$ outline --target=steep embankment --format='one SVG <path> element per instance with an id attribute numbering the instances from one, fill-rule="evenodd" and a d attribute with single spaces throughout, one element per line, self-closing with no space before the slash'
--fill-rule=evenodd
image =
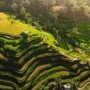
<path id="1" fill-rule="evenodd" d="M 56 40 L 49 34 L 44 32 L 40 32 L 36 30 L 36 32 L 32 32 L 32 30 L 27 36 L 28 36 L 27 38 L 25 33 L 25 32 L 20 35 L 21 36 L 16 36 L 8 34 L 1 33 L 0 36 L 0 89 L 7 90 L 37 90 L 41 84 L 45 82 L 50 83 L 50 81 L 49 80 L 54 78 L 60 76 L 63 82 L 65 81 L 65 83 L 68 79 L 76 77 L 74 79 L 79 81 L 79 86 L 81 87 L 90 81 L 90 67 L 88 67 L 86 63 L 85 63 L 81 60 L 76 60 L 62 52 L 58 46 L 58 44 Z"/>

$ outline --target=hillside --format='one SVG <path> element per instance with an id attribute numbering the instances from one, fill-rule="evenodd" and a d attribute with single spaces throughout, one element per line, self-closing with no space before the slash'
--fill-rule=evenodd
<path id="1" fill-rule="evenodd" d="M 26 24 L 21 22 L 17 20 L 14 21 L 16 22 L 12 24 L 7 18 L 7 15 L 0 13 L 0 19 L 1 17 L 0 24 L 0 90 L 39 90 L 44 88 L 44 90 L 54 90 L 49 88 L 53 87 L 51 83 L 55 83 L 54 87 L 58 86 L 58 79 L 60 84 L 60 85 L 69 84 L 73 87 L 76 85 L 79 89 L 83 90 L 87 90 L 87 87 L 84 88 L 85 84 L 87 86 L 89 86 L 90 78 L 90 74 L 89 55 L 85 54 L 83 51 L 79 52 L 78 50 L 74 51 L 69 51 L 59 47 L 59 45 L 57 41 L 52 35 L 46 32 L 37 30 L 34 27 L 26 25 Z M 55 90 L 61 90 L 56 88 Z"/>
<path id="2" fill-rule="evenodd" d="M 90 67 L 88 67 L 87 63 L 86 63 L 81 60 L 76 59 L 69 56 L 61 51 L 60 51 L 59 47 L 55 46 L 57 45 L 57 43 L 52 36 L 48 36 L 50 35 L 43 32 L 39 32 L 33 34 L 31 33 L 29 34 L 27 39 L 23 38 L 25 34 L 21 34 L 21 36 L 16 38 L 16 36 L 9 35 L 5 34 L 0 34 L 0 89 L 9 90 L 38 90 L 39 87 L 46 82 L 48 82 L 45 84 L 49 87 L 50 79 L 54 80 L 54 78 L 61 77 L 62 83 L 68 83 L 69 79 L 71 79 L 75 78 L 75 82 L 79 83 L 79 87 L 83 87 L 86 83 L 90 81 Z"/>

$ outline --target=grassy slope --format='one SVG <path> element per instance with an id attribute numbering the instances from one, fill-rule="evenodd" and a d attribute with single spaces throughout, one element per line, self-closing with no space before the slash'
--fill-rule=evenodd
<path id="1" fill-rule="evenodd" d="M 34 32 L 38 32 L 31 26 L 28 26 L 27 24 L 20 22 L 22 21 L 16 20 L 15 19 L 15 23 L 12 24 L 10 21 L 9 19 L 8 21 L 8 15 L 4 13 L 0 12 L 0 32 L 12 34 L 17 35 L 21 33 L 22 31 L 26 30 L 30 30 L 30 31 L 34 33 Z M 31 30 L 32 30 L 33 31 L 31 31 Z"/>
<path id="2" fill-rule="evenodd" d="M 10 34 L 19 34 L 20 32 L 25 29 L 24 26 L 20 25 L 20 22 L 18 22 L 18 24 L 16 24 L 17 23 L 17 20 L 15 24 L 11 24 L 11 22 L 7 20 L 7 15 L 3 13 L 0 13 L 0 18 L 1 20 L 0 20 L 0 32 L 10 33 Z"/>

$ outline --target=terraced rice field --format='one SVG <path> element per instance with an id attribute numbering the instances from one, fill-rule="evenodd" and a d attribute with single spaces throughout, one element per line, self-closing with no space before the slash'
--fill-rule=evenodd
<path id="1" fill-rule="evenodd" d="M 36 34 L 30 33 L 27 39 L 25 40 L 22 39 L 22 36 L 16 36 L 8 34 L 1 33 L 0 36 L 0 43 L 2 43 L 2 45 L 0 45 L 0 90 L 38 90 L 38 89 L 43 83 L 47 82 L 47 86 L 50 82 L 50 79 L 53 79 L 60 76 L 61 77 L 63 82 L 65 82 L 69 80 L 67 79 L 74 78 L 79 82 L 79 86 L 80 88 L 90 81 L 90 67 L 88 67 L 86 63 L 83 63 L 83 65 L 81 60 L 74 60 L 67 55 L 65 55 L 59 51 L 58 47 L 54 40 L 50 43 L 45 40 L 46 37 L 44 36 L 39 32 L 39 34 Z"/>

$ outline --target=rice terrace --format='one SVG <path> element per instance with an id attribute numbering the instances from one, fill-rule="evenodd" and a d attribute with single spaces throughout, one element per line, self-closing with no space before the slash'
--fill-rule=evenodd
<path id="1" fill-rule="evenodd" d="M 36 2 L 33 0 L 1 0 L 0 3 L 0 90 L 90 90 L 90 15 L 89 17 L 90 4 L 89 0 L 79 0 L 81 1 L 75 0 L 36 0 Z"/>

